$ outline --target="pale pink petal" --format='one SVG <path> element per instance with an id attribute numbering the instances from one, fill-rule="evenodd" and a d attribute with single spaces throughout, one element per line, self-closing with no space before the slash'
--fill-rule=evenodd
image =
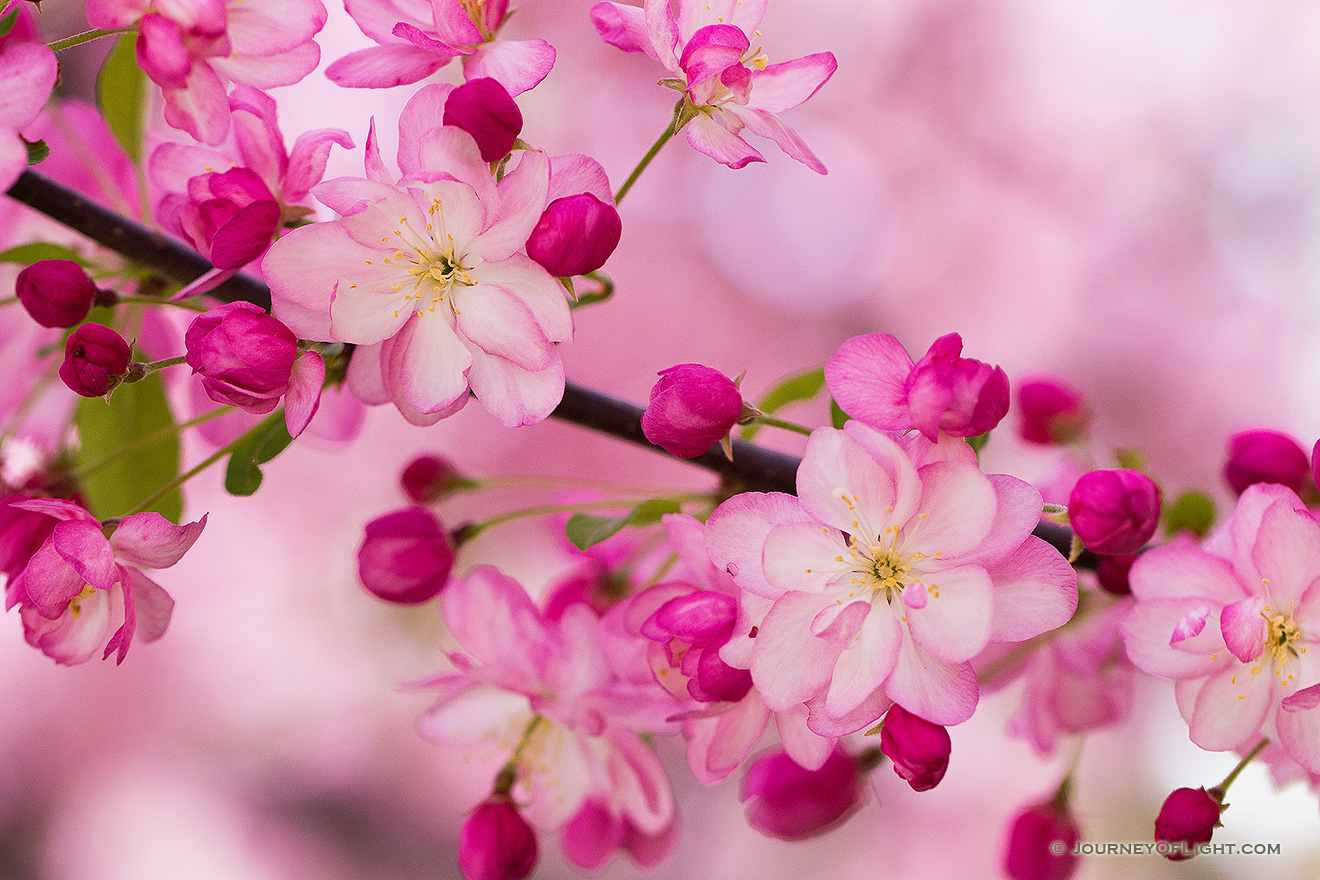
<path id="1" fill-rule="evenodd" d="M 135 609 L 135 623 L 134 636 L 145 643 L 150 643 L 162 637 L 168 627 L 175 602 L 171 596 L 161 587 L 136 568 L 125 568 L 126 579 L 132 592 Z"/>
<path id="2" fill-rule="evenodd" d="M 820 769 L 833 751 L 835 744 L 835 738 L 818 734 L 809 727 L 809 711 L 806 705 L 799 703 L 786 710 L 774 713 L 776 728 L 782 746 L 787 754 L 797 763 L 805 769 L 814 770 Z"/>
<path id="3" fill-rule="evenodd" d="M 707 549 L 713 564 L 731 575 L 740 588 L 753 594 L 771 599 L 777 598 L 784 591 L 773 586 L 766 580 L 763 564 L 763 548 L 769 532 L 778 525 L 795 522 L 811 523 L 811 519 L 802 509 L 797 498 L 783 493 L 741 493 L 725 501 L 708 517 L 706 532 Z"/>
<path id="4" fill-rule="evenodd" d="M 939 555 L 946 560 L 981 548 L 994 520 L 997 504 L 996 494 L 990 480 L 975 467 L 940 462 L 921 468 L 922 496 L 915 518 L 907 521 L 902 535 L 930 556 Z M 1012 536 L 1010 547 L 1019 543 L 1025 535 Z"/>
<path id="5" fill-rule="evenodd" d="M 904 638 L 895 666 L 886 682 L 885 690 L 888 697 L 909 711 L 932 723 L 946 726 L 960 723 L 973 715 L 980 694 L 975 672 L 970 663 L 951 664 L 938 660 L 908 638 Z"/>
<path id="6" fill-rule="evenodd" d="M 121 571 L 110 544 L 96 524 L 83 520 L 67 520 L 57 524 L 49 539 L 56 552 L 77 572 L 84 582 L 99 590 L 106 590 L 122 579 Z M 41 605 L 52 604 L 40 585 L 29 581 L 27 587 L 29 598 Z"/>
<path id="7" fill-rule="evenodd" d="M 846 716 L 864 703 L 880 688 L 895 666 L 902 641 L 899 622 L 887 607 L 882 606 L 870 614 L 861 628 L 856 641 L 845 647 L 834 669 L 823 708 L 826 715 L 836 718 Z"/>
<path id="8" fill-rule="evenodd" d="M 830 78 L 837 68 L 837 62 L 832 53 L 823 52 L 785 62 L 769 65 L 763 70 L 753 70 L 752 75 L 752 94 L 747 104 L 748 108 L 776 114 L 797 106 L 809 98 Z"/>
<path id="9" fill-rule="evenodd" d="M 527 306 L 510 291 L 492 284 L 479 283 L 475 286 L 456 289 L 452 293 L 457 329 L 462 336 L 490 355 L 502 358 L 525 370 L 534 371 L 544 370 L 555 356 L 555 347 L 545 335 Z"/>
<path id="10" fill-rule="evenodd" d="M 768 708 L 777 711 L 785 710 L 817 694 L 827 687 L 840 653 L 840 645 L 815 637 L 810 630 L 811 623 L 823 608 L 833 600 L 826 596 L 789 591 L 777 600 L 761 624 L 752 656 L 751 674 Z"/>
<path id="11" fill-rule="evenodd" d="M 299 82 L 314 70 L 320 62 L 320 48 L 315 42 L 305 42 L 285 52 L 270 56 L 236 55 L 211 59 L 211 63 L 220 74 L 235 82 L 263 89 L 289 85 Z"/>
<path id="12" fill-rule="evenodd" d="M 818 429 L 810 436 L 797 477 L 798 496 L 804 510 L 820 522 L 866 541 L 878 540 L 890 525 L 904 523 L 906 519 L 895 519 L 907 506 L 900 499 L 890 470 L 844 432 L 831 429 Z M 891 442 L 891 455 L 899 459 L 906 459 L 899 447 Z"/>
<path id="13" fill-rule="evenodd" d="M 395 39 L 391 33 L 394 26 L 402 20 L 421 27 L 429 27 L 434 23 L 430 0 L 345 0 L 344 7 L 364 34 L 379 43 L 388 43 Z"/>
<path id="14" fill-rule="evenodd" d="M 398 123 L 399 137 L 397 160 L 401 172 L 406 175 L 424 171 L 420 154 L 421 144 L 426 134 L 442 126 L 446 101 L 454 86 L 448 83 L 438 83 L 425 85 L 411 97 L 400 114 Z"/>
<path id="15" fill-rule="evenodd" d="M 573 318 L 563 287 L 541 267 L 523 254 L 515 254 L 502 262 L 482 264 L 476 274 L 481 284 L 497 286 L 513 294 L 528 308 L 545 337 L 552 342 L 565 342 L 573 337 Z"/>
<path id="16" fill-rule="evenodd" d="M 353 353 L 346 378 L 346 385 L 353 396 L 364 403 L 375 406 L 390 402 L 390 397 L 383 378 L 381 351 L 384 343 L 378 343 L 374 345 L 358 346 Z"/>
<path id="17" fill-rule="evenodd" d="M 1020 547 L 1005 563 L 989 572 L 994 588 L 994 611 L 991 635 L 991 641 L 1006 642 L 1023 641 L 1065 624 L 1075 613 L 1078 601 L 1078 584 L 1077 573 L 1054 547 L 1034 536 L 1028 536 Z"/>
<path id="18" fill-rule="evenodd" d="M 547 195 L 547 203 L 562 197 L 583 193 L 589 193 L 606 203 L 613 202 L 612 190 L 605 170 L 596 160 L 583 154 L 568 154 L 550 157 L 551 170 L 549 191 Z"/>
<path id="19" fill-rule="evenodd" d="M 319 405 L 326 372 L 325 364 L 321 355 L 314 351 L 307 351 L 298 357 L 294 364 L 285 398 L 285 409 L 286 427 L 291 437 L 296 438 L 304 430 L 315 414 Z"/>
<path id="20" fill-rule="evenodd" d="M 765 160 L 757 150 L 751 146 L 737 134 L 731 131 L 706 113 L 700 113 L 687 124 L 684 130 L 690 145 L 698 151 L 733 169 L 739 169 L 752 162 L 764 162 Z M 712 112 L 724 113 L 721 109 Z"/>
<path id="21" fill-rule="evenodd" d="M 387 180 L 379 179 L 348 178 L 344 177 L 321 182 L 315 185 L 311 192 L 317 199 L 340 215 L 347 216 L 361 212 L 373 204 L 391 198 L 399 198 L 399 191 Z M 379 236 L 374 240 L 369 240 L 364 244 L 373 245 L 379 241 Z"/>
<path id="22" fill-rule="evenodd" d="M 1259 597 L 1251 597 L 1226 606 L 1220 611 L 1220 623 L 1222 635 L 1226 646 L 1242 663 L 1249 663 L 1259 657 L 1263 651 L 1266 632 L 1266 622 L 1262 614 L 1265 602 Z"/>
<path id="23" fill-rule="evenodd" d="M 231 122 L 243 165 L 257 173 L 272 194 L 281 192 L 280 183 L 287 173 L 288 160 L 278 123 L 274 99 L 261 90 L 240 84 L 230 95 Z M 319 180 L 319 176 L 307 186 Z M 286 197 L 285 202 L 294 200 Z"/>
<path id="24" fill-rule="evenodd" d="M 986 538 L 978 548 L 960 559 L 964 562 L 974 562 L 991 571 L 1007 562 L 1038 522 L 1044 507 L 1039 492 L 1031 485 L 1014 477 L 1002 474 L 988 474 L 988 478 L 994 490 L 996 498 L 995 515 Z M 941 434 L 942 442 L 970 449 L 961 439 Z M 924 443 L 928 442 L 919 434 L 912 434 Z"/>
<path id="25" fill-rule="evenodd" d="M 477 685 L 446 694 L 431 708 L 422 714 L 417 723 L 418 731 L 423 738 L 452 748 L 465 749 L 486 748 L 493 754 L 500 748 L 505 740 L 520 733 L 519 726 L 525 727 L 531 716 L 527 696 L 487 685 Z"/>
<path id="26" fill-rule="evenodd" d="M 749 37 L 753 36 L 764 16 L 769 0 L 712 0 L 708 3 L 703 2 L 684 2 L 679 4 L 677 27 L 681 39 L 687 40 L 702 27 L 713 24 L 725 23 L 739 27 Z"/>
<path id="27" fill-rule="evenodd" d="M 1201 597 L 1216 606 L 1230 604 L 1244 598 L 1246 591 L 1237 578 L 1230 563 L 1223 558 L 1204 552 L 1191 539 L 1183 538 L 1141 554 L 1131 568 L 1130 581 L 1133 593 L 1140 601 Z"/>
<path id="28" fill-rule="evenodd" d="M 322 29 L 327 19 L 327 12 L 321 0 L 280 0 L 279 5 L 244 2 L 226 4 L 227 25 L 226 30 L 234 52 L 241 55 L 270 56 L 287 52 L 307 43 Z"/>
<path id="29" fill-rule="evenodd" d="M 1320 683 L 1297 691 L 1282 700 L 1281 707 L 1285 712 L 1299 712 L 1315 708 L 1320 705 Z"/>
<path id="30" fill-rule="evenodd" d="M 791 590 L 803 592 L 821 593 L 838 574 L 852 569 L 853 558 L 840 533 L 814 523 L 796 522 L 773 526 L 765 537 L 763 560 L 765 582 L 778 594 Z"/>
<path id="31" fill-rule="evenodd" d="M 33 555 L 15 580 L 14 587 L 7 598 L 6 607 L 11 607 L 17 601 L 16 596 L 23 596 L 26 603 L 36 606 L 43 612 L 57 614 L 84 589 L 85 579 L 55 548 L 49 538 Z"/>
<path id="32" fill-rule="evenodd" d="M 131 565 L 152 569 L 167 568 L 176 563 L 196 541 L 205 527 L 206 515 L 197 521 L 181 525 L 176 525 L 155 512 L 146 512 L 124 517 L 108 542 L 120 560 Z"/>
<path id="33" fill-rule="evenodd" d="M 477 350 L 472 353 L 473 362 L 469 376 L 473 393 L 487 410 L 508 428 L 532 424 L 544 420 L 562 400 L 565 384 L 565 376 L 562 361 L 556 353 L 547 367 L 538 371 L 527 371 L 505 360 Z"/>
<path id="34" fill-rule="evenodd" d="M 813 619 L 809 628 L 812 635 L 831 642 L 846 650 L 859 636 L 872 608 L 869 598 L 858 598 L 853 602 L 854 596 L 836 589 L 830 593 L 831 602 L 824 607 Z"/>
<path id="35" fill-rule="evenodd" d="M 434 73 L 450 60 L 408 44 L 390 44 L 356 51 L 336 60 L 325 69 L 325 76 L 341 87 L 354 88 L 391 88 L 420 81 Z"/>
<path id="36" fill-rule="evenodd" d="M 983 569 L 975 566 L 959 566 L 929 573 L 921 579 L 929 595 L 927 605 L 919 610 L 910 610 L 907 616 L 912 639 L 934 657 L 944 662 L 955 663 L 970 660 L 984 648 L 990 637 L 994 603 L 991 579 Z"/>
<path id="37" fill-rule="evenodd" d="M 272 290 L 272 314 L 286 325 L 300 338 L 324 341 L 332 340 L 330 311 L 340 277 L 350 268 L 357 275 L 361 276 L 365 260 L 375 257 L 376 253 L 354 242 L 338 223 L 319 223 L 290 231 L 270 247 L 262 261 L 262 272 Z M 346 267 L 344 260 L 352 261 Z"/>
<path id="38" fill-rule="evenodd" d="M 1253 667 L 1232 663 L 1228 669 L 1211 675 L 1197 697 L 1195 708 L 1189 722 L 1189 736 L 1195 744 L 1209 751 L 1224 751 L 1252 747 L 1259 739 L 1278 686 L 1269 668 Z M 1250 672 L 1253 668 L 1260 670 L 1257 675 Z"/>
<path id="39" fill-rule="evenodd" d="M 550 161 L 541 151 L 522 151 L 517 166 L 498 183 L 499 215 L 492 219 L 491 225 L 469 244 L 466 250 L 468 254 L 491 263 L 505 260 L 524 247 L 546 206 L 550 175 Z"/>
<path id="40" fill-rule="evenodd" d="M 609 742 L 613 747 L 609 769 L 614 788 L 614 796 L 619 798 L 621 807 L 637 830 L 647 835 L 657 835 L 672 821 L 674 814 L 673 794 L 665 770 L 652 750 L 632 731 L 611 730 L 608 735 Z"/>
<path id="41" fill-rule="evenodd" d="M 150 0 L 89 0 L 86 4 L 86 15 L 89 23 L 93 28 L 112 29 L 125 28 L 134 25 L 150 8 Z"/>
<path id="42" fill-rule="evenodd" d="M 1179 620 L 1169 640 L 1170 646 L 1177 646 L 1185 642 L 1191 642 L 1204 631 L 1206 623 L 1209 618 L 1211 610 L 1208 606 L 1200 605 L 1191 610 Z"/>
<path id="43" fill-rule="evenodd" d="M 593 25 L 603 41 L 626 52 L 635 53 L 645 53 L 658 62 L 662 61 L 651 44 L 651 39 L 647 27 L 646 15 L 642 8 L 613 2 L 601 2 L 593 6 L 590 14 Z"/>
<path id="44" fill-rule="evenodd" d="M 1237 573 L 1248 584 L 1258 584 L 1262 575 L 1255 569 L 1254 549 L 1266 510 L 1278 501 L 1296 509 L 1303 506 L 1295 493 L 1286 487 L 1275 483 L 1258 483 L 1250 486 L 1243 492 L 1225 528 L 1218 529 L 1205 540 L 1204 549 L 1210 553 L 1232 559 Z"/>
<path id="45" fill-rule="evenodd" d="M 468 394 L 468 371 L 472 363 L 472 357 L 442 311 L 412 314 L 381 352 L 385 383 L 391 391 L 391 400 L 405 401 L 420 413 L 429 414 L 449 407 Z"/>
<path id="46" fill-rule="evenodd" d="M 694 776 L 705 785 L 713 785 L 728 777 L 747 757 L 760 739 L 771 715 L 754 691 L 721 714 L 711 718 L 693 719 L 684 726 L 688 739 L 688 760 Z"/>
<path id="47" fill-rule="evenodd" d="M 831 394 L 845 413 L 881 430 L 906 430 L 913 427 L 907 404 L 907 379 L 913 368 L 913 361 L 898 340 L 889 334 L 876 333 L 849 338 L 825 364 L 826 382 Z"/>
<path id="48" fill-rule="evenodd" d="M 516 685 L 530 688 L 541 678 L 553 646 L 540 612 L 520 584 L 493 567 L 483 565 L 475 568 L 465 577 L 452 580 L 442 594 L 444 617 L 454 637 L 465 653 L 480 664 L 505 677 L 516 675 L 523 677 Z"/>
<path id="49" fill-rule="evenodd" d="M 457 47 L 467 46 L 481 42 L 483 36 L 460 0 L 431 0 L 431 15 L 434 31 L 439 39 L 447 45 Z"/>
<path id="50" fill-rule="evenodd" d="M 28 150 L 16 131 L 0 131 L 0 191 L 7 190 L 18 178 L 26 168 L 28 160 Z"/>
<path id="51" fill-rule="evenodd" d="M 418 148 L 418 161 L 423 171 L 438 171 L 449 177 L 468 185 L 475 193 L 474 199 L 481 207 L 481 221 L 471 225 L 471 232 L 460 237 L 452 229 L 450 233 L 467 242 L 494 220 L 485 215 L 499 204 L 498 189 L 487 164 L 482 160 L 479 148 L 471 134 L 453 124 L 429 130 L 421 139 Z"/>
<path id="52" fill-rule="evenodd" d="M 143 72 L 162 88 L 177 89 L 186 87 L 188 74 L 195 61 L 183 41 L 183 35 L 177 22 L 157 14 L 151 14 L 144 17 L 138 24 L 140 37 L 136 44 L 136 57 Z"/>
<path id="53" fill-rule="evenodd" d="M 1132 610 L 1122 623 L 1123 642 L 1129 659 L 1139 668 L 1153 675 L 1176 679 L 1189 679 L 1207 675 L 1231 662 L 1235 662 L 1224 646 L 1223 653 L 1201 650 L 1193 652 L 1170 644 L 1170 640 L 1180 622 L 1189 614 L 1203 607 L 1205 602 L 1197 598 L 1184 599 L 1141 601 Z M 1222 636 L 1217 627 L 1206 627 L 1198 638 L 1216 640 L 1222 645 Z M 1178 645 L 1187 645 L 1186 641 L 1180 641 Z"/>
<path id="54" fill-rule="evenodd" d="M 336 129 L 322 129 L 305 133 L 299 136 L 289 154 L 287 170 L 283 179 L 282 196 L 286 202 L 298 202 L 306 198 L 311 188 L 320 182 L 324 175 L 331 147 L 337 145 L 344 149 L 354 149 L 354 143 L 346 132 Z"/>
<path id="55" fill-rule="evenodd" d="M 755 646 L 755 638 L 760 625 L 773 605 L 773 599 L 757 595 L 747 590 L 740 590 L 738 594 L 738 615 L 729 641 L 719 649 L 719 657 L 731 667 L 741 669 L 750 669 L 752 653 Z"/>
<path id="56" fill-rule="evenodd" d="M 488 77 L 498 81 L 511 96 L 516 96 L 534 87 L 544 79 L 555 63 L 556 53 L 552 45 L 540 38 L 526 41 L 499 40 L 480 44 L 473 53 L 464 60 L 464 75 L 466 80 Z"/>
<path id="57" fill-rule="evenodd" d="M 668 543 L 679 558 L 696 576 L 697 583 L 706 588 L 736 594 L 736 590 L 726 576 L 711 562 L 705 546 L 705 525 L 692 516 L 684 514 L 664 514 L 661 520 L 668 539 Z"/>
<path id="58" fill-rule="evenodd" d="M 677 23 L 669 0 L 645 0 L 643 7 L 650 42 L 655 52 L 654 57 L 673 73 L 681 73 L 677 59 L 676 50 L 679 40 Z"/>
<path id="59" fill-rule="evenodd" d="M 195 63 L 188 76 L 186 89 L 164 89 L 164 116 L 170 126 L 184 131 L 203 143 L 217 145 L 223 141 L 229 130 L 229 106 L 224 84 L 207 63 Z"/>
<path id="60" fill-rule="evenodd" d="M 892 704 L 881 685 L 864 698 L 854 709 L 837 717 L 828 714 L 825 709 L 826 701 L 825 695 L 819 695 L 806 702 L 808 728 L 814 733 L 832 743 L 839 737 L 847 736 L 873 725 Z"/>
<path id="61" fill-rule="evenodd" d="M 1320 712 L 1306 711 L 1314 706 L 1307 706 L 1303 708 L 1289 709 L 1290 697 L 1283 702 L 1284 711 L 1277 713 L 1276 724 L 1280 742 L 1291 758 L 1312 774 L 1320 774 Z M 1292 697 L 1296 697 L 1308 691 L 1312 692 L 1312 696 L 1320 696 L 1314 693 L 1319 686 L 1314 686 L 1303 691 L 1299 691 Z"/>
<path id="62" fill-rule="evenodd" d="M 1251 554 L 1257 570 L 1261 576 L 1263 591 L 1276 610 L 1299 603 L 1303 594 L 1320 576 L 1320 526 L 1305 509 L 1297 510 L 1289 500 L 1274 502 L 1263 514 Z"/>
<path id="63" fill-rule="evenodd" d="M 10 505 L 15 508 L 43 513 L 60 521 L 71 520 L 82 520 L 97 524 L 99 529 L 99 521 L 84 508 L 73 502 L 64 499 L 50 498 L 33 498 L 23 501 L 14 502 Z"/>

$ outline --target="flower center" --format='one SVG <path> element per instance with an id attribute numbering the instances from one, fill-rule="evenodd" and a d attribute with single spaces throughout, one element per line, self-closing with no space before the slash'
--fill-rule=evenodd
<path id="1" fill-rule="evenodd" d="M 400 247 L 380 262 L 400 272 L 369 287 L 372 292 L 397 294 L 409 289 L 403 297 L 419 315 L 434 310 L 448 298 L 453 309 L 452 297 L 448 297 L 454 287 L 472 286 L 476 284 L 458 251 L 454 237 L 445 230 L 443 203 L 438 199 L 433 199 L 427 210 L 428 217 L 423 230 L 417 229 L 408 216 L 400 217 L 393 235 L 398 238 Z M 381 238 L 381 244 L 388 244 L 389 237 Z"/>
<path id="2" fill-rule="evenodd" d="M 1293 616 L 1274 612 L 1267 604 L 1261 611 L 1261 616 L 1265 619 L 1267 626 L 1264 642 L 1263 656 L 1272 656 L 1275 666 L 1274 675 L 1280 678 L 1280 685 L 1285 686 L 1294 680 L 1293 674 L 1287 672 L 1287 666 L 1290 659 L 1306 652 L 1306 646 L 1297 644 L 1302 640 L 1302 634 Z M 1257 674 L 1260 667 L 1252 667 L 1252 675 Z"/>
<path id="3" fill-rule="evenodd" d="M 92 596 L 95 592 L 95 588 L 89 584 L 85 584 L 83 590 L 69 602 L 69 608 L 72 618 L 78 620 L 82 612 L 80 601 Z"/>

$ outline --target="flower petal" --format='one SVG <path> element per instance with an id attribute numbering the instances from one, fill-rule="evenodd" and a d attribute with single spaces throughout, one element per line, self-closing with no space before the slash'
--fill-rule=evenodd
<path id="1" fill-rule="evenodd" d="M 443 310 L 413 314 L 382 350 L 382 364 L 385 383 L 394 401 L 405 401 L 419 413 L 428 414 L 447 408 L 469 393 L 468 373 L 473 361 L 471 354 L 447 319 Z"/>
<path id="2" fill-rule="evenodd" d="M 536 371 L 525 370 L 510 362 L 478 350 L 474 352 L 470 378 L 473 392 L 487 410 L 509 428 L 532 424 L 544 420 L 562 400 L 565 386 L 565 376 L 562 362 L 556 352 L 546 368 Z"/>
<path id="3" fill-rule="evenodd" d="M 156 512 L 145 512 L 124 517 L 108 542 L 121 561 L 131 565 L 152 569 L 167 568 L 176 563 L 191 547 L 202 533 L 206 523 L 206 514 L 198 521 L 177 526 Z"/>
<path id="4" fill-rule="evenodd" d="M 885 690 L 890 699 L 912 713 L 932 723 L 946 726 L 960 723 L 973 715 L 979 696 L 979 688 L 974 670 L 970 663 L 946 663 L 935 658 L 909 638 L 904 638 L 895 666 L 886 682 Z"/>

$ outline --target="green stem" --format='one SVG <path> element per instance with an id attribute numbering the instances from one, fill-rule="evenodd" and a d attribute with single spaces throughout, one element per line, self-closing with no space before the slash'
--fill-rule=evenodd
<path id="1" fill-rule="evenodd" d="M 0 308 L 11 305 L 17 304 L 19 300 L 17 296 L 0 298 Z"/>
<path id="2" fill-rule="evenodd" d="M 536 729 L 545 718 L 541 714 L 535 714 L 528 724 L 518 744 L 510 758 L 497 774 L 493 788 L 492 797 L 501 798 L 508 798 L 516 781 L 518 767 Z"/>
<path id="3" fill-rule="evenodd" d="M 131 370 L 129 376 L 125 381 L 138 381 L 155 372 L 171 366 L 186 364 L 186 356 L 175 357 L 152 362 L 135 362 L 136 370 Z"/>
<path id="4" fill-rule="evenodd" d="M 1254 747 L 1252 751 L 1243 758 L 1220 784 L 1210 791 L 1213 797 L 1213 792 L 1218 792 L 1218 799 L 1221 803 L 1228 789 L 1245 768 L 1269 743 L 1268 738 L 1264 738 Z"/>
<path id="5" fill-rule="evenodd" d="M 494 516 L 484 521 L 468 525 L 463 528 L 464 540 L 470 540 L 491 527 L 520 519 L 564 513 L 575 513 L 592 510 L 620 510 L 629 509 L 648 499 L 644 498 L 620 499 L 601 501 L 540 505 L 516 510 Z M 680 502 L 710 499 L 709 493 L 684 493 L 667 497 Z"/>
<path id="6" fill-rule="evenodd" d="M 786 421 L 766 415 L 759 415 L 754 417 L 753 422 L 772 427 L 783 429 L 803 435 L 808 436 L 812 433 L 812 429 L 798 424 Z"/>
<path id="7" fill-rule="evenodd" d="M 52 51 L 57 52 L 104 37 L 133 32 L 133 27 L 117 29 L 93 29 L 50 43 L 49 47 Z"/>
<path id="8" fill-rule="evenodd" d="M 619 494 L 636 495 L 646 494 L 652 497 L 671 491 L 672 487 L 651 486 L 595 480 L 585 478 L 559 477 L 539 475 L 499 475 L 471 480 L 472 486 L 465 491 L 546 489 L 547 490 L 582 489 Z"/>
<path id="9" fill-rule="evenodd" d="M 172 480 L 120 518 L 145 511 L 162 498 L 179 488 L 193 477 L 199 474 L 226 456 L 233 452 L 246 437 L 246 434 L 221 448 L 192 469 Z"/>
<path id="10" fill-rule="evenodd" d="M 615 202 L 617 206 L 646 168 L 668 141 L 674 136 L 680 108 L 683 103 L 681 99 L 675 110 L 674 121 L 670 123 L 644 156 L 630 175 L 620 188 L 615 197 Z"/>
<path id="11" fill-rule="evenodd" d="M 126 454 L 155 444 L 162 440 L 175 435 L 188 428 L 193 427 L 235 410 L 232 406 L 222 406 L 182 423 L 169 425 L 137 438 L 131 442 L 92 462 L 74 470 L 69 476 L 75 480 L 81 480 Z"/>

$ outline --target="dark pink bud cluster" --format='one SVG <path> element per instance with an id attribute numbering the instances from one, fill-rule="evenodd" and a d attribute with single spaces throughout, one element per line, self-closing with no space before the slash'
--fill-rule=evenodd
<path id="1" fill-rule="evenodd" d="M 1218 826 L 1223 807 L 1221 801 L 1203 788 L 1182 787 L 1172 792 L 1166 799 L 1155 822 L 1155 841 L 1177 844 L 1164 854 L 1171 860 L 1177 861 L 1189 858 L 1195 854 L 1195 847 L 1211 840 L 1214 828 Z"/>
<path id="2" fill-rule="evenodd" d="M 90 323 L 79 326 L 66 340 L 65 359 L 59 370 L 60 379 L 72 390 L 85 397 L 105 396 L 127 376 L 131 359 L 131 349 L 127 342 L 113 330 L 100 324 Z"/>
<path id="3" fill-rule="evenodd" d="M 584 275 L 602 267 L 618 245 L 622 231 L 622 222 L 614 205 L 601 200 L 591 193 L 584 192 L 554 199 L 543 212 L 526 245 L 528 255 L 553 275 L 561 277 Z"/>
<path id="4" fill-rule="evenodd" d="M 1072 851 L 1082 835 L 1064 797 L 1057 797 L 1051 800 L 1029 806 L 1018 814 L 1011 825 L 1004 863 L 1005 873 L 1013 880 L 1066 880 L 1075 873 L 1079 865 L 1079 857 Z"/>
<path id="5" fill-rule="evenodd" d="M 1089 413 L 1082 397 L 1075 389 L 1059 381 L 1051 379 L 1039 379 L 1023 383 L 1018 390 L 1018 401 L 1022 417 L 1020 436 L 1028 442 L 1040 444 L 1058 444 L 1071 442 L 1081 435 L 1089 418 Z"/>
<path id="6" fill-rule="evenodd" d="M 281 222 L 281 206 L 259 175 L 246 167 L 235 167 L 223 172 L 214 172 L 196 176 L 188 180 L 188 196 L 171 195 L 162 200 L 159 212 L 164 223 L 183 236 L 218 269 L 235 270 L 258 258 L 265 252 Z"/>
<path id="7" fill-rule="evenodd" d="M 451 91 L 445 103 L 443 124 L 456 126 L 471 134 L 477 143 L 483 162 L 496 162 L 511 153 L 523 125 L 522 115 L 516 103 L 502 84 L 491 78 L 477 78 L 458 86 Z"/>
<path id="8" fill-rule="evenodd" d="M 466 880 L 521 880 L 531 873 L 537 863 L 538 847 L 535 832 L 507 797 L 495 796 L 478 806 L 468 818 L 461 831 L 459 839 L 459 865 Z"/>
<path id="9" fill-rule="evenodd" d="M 1278 431 L 1261 429 L 1240 432 L 1229 438 L 1226 451 L 1227 459 L 1223 469 L 1223 476 L 1235 493 L 1240 495 L 1249 486 L 1256 483 L 1274 483 L 1284 485 L 1300 495 L 1312 475 L 1305 451 L 1294 439 Z"/>
<path id="10" fill-rule="evenodd" d="M 914 791 L 926 791 L 936 786 L 942 779 L 947 769 L 951 750 L 951 740 L 945 727 L 927 721 L 905 710 L 901 706 L 893 705 L 886 714 L 881 733 L 881 752 L 893 762 L 895 773 L 908 782 Z"/>
<path id="11" fill-rule="evenodd" d="M 652 443 L 681 458 L 692 458 L 700 455 L 727 436 L 743 412 L 743 400 L 736 383 L 714 369 L 696 364 L 681 364 L 660 372 L 661 380 L 652 388 L 648 406 L 641 420 L 644 436 Z"/>
<path id="12" fill-rule="evenodd" d="M 357 552 L 359 578 L 367 590 L 380 599 L 400 604 L 418 604 L 429 600 L 438 594 L 448 582 L 454 561 L 454 549 L 451 539 L 437 518 L 424 507 L 410 507 L 386 514 L 366 524 L 364 538 Z"/>
<path id="13" fill-rule="evenodd" d="M 53 328 L 71 328 L 86 319 L 97 299 L 98 288 L 80 264 L 70 260 L 43 260 L 28 266 L 20 272 L 16 280 L 15 291 L 20 302 L 33 319 L 42 326 Z"/>
<path id="14" fill-rule="evenodd" d="M 785 840 L 802 840 L 828 831 L 860 805 L 863 790 L 859 780 L 860 769 L 857 760 L 836 748 L 819 769 L 809 770 L 800 766 L 784 752 L 778 751 L 765 755 L 750 766 L 744 778 L 740 795 L 749 824 L 765 835 Z"/>
<path id="15" fill-rule="evenodd" d="M 296 337 L 284 324 L 258 307 L 245 302 L 236 302 L 211 309 L 194 320 L 185 334 L 186 362 L 200 376 L 208 396 L 216 402 L 235 406 L 255 414 L 272 412 L 289 388 L 290 377 L 298 354 Z"/>
<path id="16" fill-rule="evenodd" d="M 1159 489 L 1149 477 L 1135 469 L 1092 471 L 1082 476 L 1073 488 L 1068 505 L 1069 522 L 1073 530 L 1086 547 L 1096 553 L 1114 555 L 1135 553 L 1151 540 L 1157 528 L 1161 509 Z"/>

